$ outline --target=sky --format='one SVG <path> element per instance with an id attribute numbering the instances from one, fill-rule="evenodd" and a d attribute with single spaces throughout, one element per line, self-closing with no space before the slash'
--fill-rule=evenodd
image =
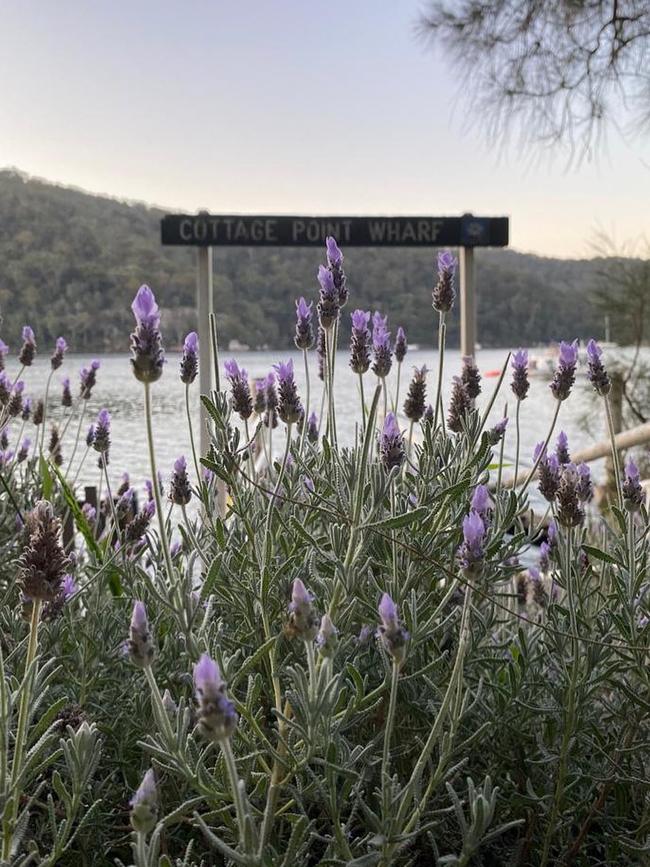
<path id="1" fill-rule="evenodd" d="M 532 153 L 495 148 L 458 106 L 458 80 L 442 54 L 425 45 L 415 32 L 422 4 L 411 0 L 328 0 L 249 0 L 92 0 L 23 1 L 0 3 L 0 167 L 15 167 L 31 175 L 109 195 L 159 205 L 174 212 L 206 209 L 214 213 L 432 215 L 508 215 L 511 220 L 511 245 L 518 250 L 559 257 L 590 256 L 595 232 L 604 231 L 621 243 L 650 235 L 650 139 L 627 142 L 614 133 L 598 158 L 567 170 L 565 159 L 531 159 Z"/>

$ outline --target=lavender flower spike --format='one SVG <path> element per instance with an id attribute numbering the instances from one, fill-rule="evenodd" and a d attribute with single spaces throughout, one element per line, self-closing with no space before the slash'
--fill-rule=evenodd
<path id="1" fill-rule="evenodd" d="M 62 391 L 61 404 L 63 407 L 70 408 L 72 405 L 72 396 L 70 388 L 70 379 L 67 377 L 62 380 Z"/>
<path id="2" fill-rule="evenodd" d="M 318 442 L 318 419 L 316 413 L 312 412 L 308 418 L 307 427 L 307 437 L 309 442 L 314 444 Z"/>
<path id="3" fill-rule="evenodd" d="M 90 398 L 92 390 L 96 383 L 96 375 L 101 363 L 95 359 L 91 363 L 89 368 L 82 368 L 80 372 L 80 397 L 86 401 Z"/>
<path id="4" fill-rule="evenodd" d="M 130 815 L 130 821 L 133 828 L 137 833 L 146 834 L 152 831 L 156 825 L 158 814 L 158 793 L 153 769 L 150 768 L 146 773 L 139 787 L 130 801 L 131 810 Z"/>
<path id="5" fill-rule="evenodd" d="M 350 347 L 350 367 L 354 373 L 361 374 L 366 373 L 370 365 L 370 345 L 371 341 L 368 327 L 371 313 L 358 309 L 351 314 L 352 328 Z"/>
<path id="6" fill-rule="evenodd" d="M 238 721 L 238 715 L 232 702 L 226 694 L 226 684 L 222 679 L 218 664 L 207 653 L 203 653 L 194 668 L 193 675 L 196 699 L 198 706 L 198 728 L 203 737 L 208 740 L 220 742 L 229 739 L 235 731 Z"/>
<path id="7" fill-rule="evenodd" d="M 464 420 L 471 410 L 473 401 L 470 397 L 466 386 L 461 377 L 453 377 L 452 394 L 449 406 L 448 419 L 447 423 L 449 430 L 459 434 L 463 429 Z"/>
<path id="8" fill-rule="evenodd" d="M 402 464 L 404 459 L 404 441 L 395 414 L 390 411 L 385 418 L 379 442 L 380 458 L 385 470 L 388 472 Z"/>
<path id="9" fill-rule="evenodd" d="M 279 389 L 278 414 L 281 420 L 287 425 L 297 423 L 302 418 L 304 411 L 298 395 L 294 377 L 293 362 L 291 359 L 287 362 L 274 365 L 278 377 Z"/>
<path id="10" fill-rule="evenodd" d="M 232 406 L 234 411 L 239 415 L 242 420 L 246 420 L 253 414 L 253 406 L 248 377 L 248 372 L 242 368 L 240 369 L 235 359 L 231 359 L 224 364 L 227 377 L 231 383 L 232 397 Z"/>
<path id="11" fill-rule="evenodd" d="M 635 463 L 630 458 L 625 468 L 625 479 L 622 486 L 623 503 L 628 512 L 635 512 L 639 510 L 645 501 L 645 492 L 640 482 L 640 473 Z"/>
<path id="12" fill-rule="evenodd" d="M 319 623 L 317 615 L 313 607 L 313 599 L 301 579 L 295 579 L 292 586 L 291 601 L 288 608 L 289 612 L 289 622 L 287 628 L 287 632 L 290 636 L 299 638 L 308 643 L 313 641 L 317 634 Z"/>
<path id="13" fill-rule="evenodd" d="M 343 269 L 343 255 L 335 240 L 331 235 L 326 238 L 326 246 L 328 266 L 332 274 L 335 290 L 337 294 L 338 307 L 343 307 L 347 303 L 348 297 L 348 292 L 345 273 Z"/>
<path id="14" fill-rule="evenodd" d="M 297 348 L 304 351 L 310 349 L 314 341 L 314 336 L 312 324 L 312 312 L 313 302 L 308 304 L 303 296 L 296 303 L 296 327 L 294 341 Z"/>
<path id="15" fill-rule="evenodd" d="M 318 306 L 318 311 L 322 327 L 326 330 L 330 329 L 338 319 L 339 315 L 339 309 L 338 294 L 336 289 L 332 272 L 329 268 L 321 265 L 318 271 L 318 279 L 320 286 L 320 290 Z"/>
<path id="16" fill-rule="evenodd" d="M 469 397 L 473 401 L 478 397 L 481 391 L 481 377 L 477 366 L 472 356 L 466 356 L 462 358 L 462 366 L 461 379 L 465 386 Z"/>
<path id="17" fill-rule="evenodd" d="M 587 375 L 589 380 L 597 393 L 604 397 L 611 391 L 611 382 L 606 370 L 602 362 L 602 348 L 591 338 L 587 344 L 588 370 Z"/>
<path id="18" fill-rule="evenodd" d="M 384 593 L 381 598 L 378 608 L 380 623 L 377 634 L 385 650 L 393 659 L 399 668 L 403 665 L 406 655 L 407 644 L 409 639 L 409 633 L 400 625 L 397 607 L 392 599 L 388 594 Z"/>
<path id="19" fill-rule="evenodd" d="M 560 465 L 564 465 L 570 463 L 570 455 L 568 445 L 568 437 L 564 431 L 560 431 L 556 443 L 556 450 L 555 454 Z"/>
<path id="20" fill-rule="evenodd" d="M 529 390 L 530 384 L 528 376 L 528 354 L 527 350 L 520 349 L 512 355 L 511 366 L 513 373 L 511 385 L 511 389 L 518 401 L 523 401 L 527 396 Z"/>
<path id="21" fill-rule="evenodd" d="M 410 421 L 415 422 L 419 421 L 423 416 L 425 412 L 426 390 L 426 381 L 427 369 L 425 365 L 420 368 L 414 368 L 414 372 L 403 407 L 404 414 Z"/>
<path id="22" fill-rule="evenodd" d="M 143 669 L 151 666 L 155 653 L 154 646 L 151 638 L 146 610 L 144 603 L 136 600 L 133 607 L 129 633 L 128 651 L 131 661 L 138 667 Z"/>
<path id="23" fill-rule="evenodd" d="M 191 384 L 196 378 L 198 371 L 198 354 L 199 342 L 197 333 L 193 331 L 186 335 L 184 342 L 183 351 L 180 367 L 180 377 L 182 382 L 187 385 Z"/>
<path id="24" fill-rule="evenodd" d="M 56 370 L 62 365 L 65 353 L 68 349 L 68 345 L 66 341 L 62 336 L 56 339 L 55 349 L 50 360 L 52 370 Z"/>
<path id="25" fill-rule="evenodd" d="M 36 344 L 34 332 L 30 326 L 27 325 L 23 327 L 22 332 L 23 345 L 19 354 L 19 361 L 22 366 L 31 366 L 32 363 L 36 354 Z"/>
<path id="26" fill-rule="evenodd" d="M 187 472 L 187 464 L 184 456 L 180 456 L 175 462 L 171 479 L 169 499 L 176 505 L 184 506 L 189 503 L 192 495 L 191 488 Z"/>
<path id="27" fill-rule="evenodd" d="M 100 453 L 108 453 L 110 446 L 110 431 L 111 417 L 108 409 L 102 409 L 98 414 L 94 432 L 93 448 Z"/>
<path id="28" fill-rule="evenodd" d="M 137 379 L 144 383 L 151 383 L 156 381 L 161 377 L 164 363 L 164 355 L 160 330 L 160 311 L 152 291 L 146 284 L 139 289 L 131 306 L 136 320 L 136 327 L 131 336 L 132 364 L 134 373 Z"/>
<path id="29" fill-rule="evenodd" d="M 389 374 L 392 364 L 392 351 L 390 339 L 390 334 L 385 327 L 385 323 L 380 323 L 374 318 L 372 339 L 373 343 L 374 361 L 372 366 L 372 370 L 375 375 L 383 379 Z"/>
<path id="30" fill-rule="evenodd" d="M 561 342 L 559 348 L 559 358 L 557 367 L 552 381 L 549 386 L 555 398 L 559 401 L 566 400 L 570 394 L 573 385 L 575 381 L 575 377 L 578 355 L 578 340 L 576 339 L 571 343 Z"/>
<path id="31" fill-rule="evenodd" d="M 394 353 L 397 363 L 402 363 L 407 353 L 408 346 L 405 332 L 402 326 L 399 326 L 396 333 L 396 337 L 394 347 Z"/>
<path id="32" fill-rule="evenodd" d="M 457 264 L 457 260 L 450 251 L 439 252 L 437 257 L 438 273 L 438 280 L 432 291 L 432 306 L 440 313 L 444 315 L 452 309 L 455 298 L 455 291 L 453 285 L 453 279 Z"/>
<path id="33" fill-rule="evenodd" d="M 338 642 L 338 632 L 327 613 L 322 616 L 319 632 L 316 638 L 316 643 L 320 653 L 324 657 L 330 657 L 334 655 Z"/>
<path id="34" fill-rule="evenodd" d="M 480 514 L 475 511 L 471 511 L 463 520 L 463 543 L 459 550 L 459 557 L 461 568 L 465 576 L 469 578 L 478 578 L 482 574 L 484 561 L 484 550 L 483 546 L 485 534 L 485 525 Z"/>

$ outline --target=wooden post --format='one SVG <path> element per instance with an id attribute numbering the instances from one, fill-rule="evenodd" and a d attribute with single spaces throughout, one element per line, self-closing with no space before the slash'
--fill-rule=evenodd
<path id="1" fill-rule="evenodd" d="M 475 353 L 476 335 L 476 312 L 475 279 L 474 248 L 465 246 L 460 248 L 459 259 L 460 265 L 459 273 L 460 277 L 460 312 L 461 316 L 460 329 L 461 355 L 473 357 Z"/>
<path id="2" fill-rule="evenodd" d="M 212 248 L 200 246 L 197 250 L 197 311 L 199 344 L 200 348 L 199 380 L 200 394 L 210 396 L 213 386 L 212 382 L 211 343 L 209 317 L 213 310 Z M 207 413 L 201 402 L 200 413 L 200 456 L 206 456 L 209 445 L 208 420 Z"/>

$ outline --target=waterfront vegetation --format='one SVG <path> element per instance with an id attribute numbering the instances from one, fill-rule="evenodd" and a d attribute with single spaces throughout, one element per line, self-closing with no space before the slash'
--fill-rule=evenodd
<path id="1" fill-rule="evenodd" d="M 517 431 L 528 406 L 528 354 L 516 347 L 480 411 L 475 402 L 484 385 L 471 358 L 462 362 L 448 407 L 441 400 L 446 324 L 453 308 L 456 262 L 450 252 L 439 255 L 432 300 L 419 296 L 419 315 L 440 347 L 429 396 L 426 368 L 408 372 L 406 334 L 390 331 L 385 316 L 359 309 L 337 245 L 329 238 L 316 304 L 297 301 L 294 345 L 303 352 L 308 381 L 319 375 L 326 385 L 323 406 L 311 407 L 309 389 L 298 395 L 291 364 L 280 361 L 265 379 L 252 383 L 234 359 L 218 359 L 216 321 L 209 348 L 188 333 L 179 372 L 164 366 L 160 313 L 152 290 L 142 286 L 133 302 L 132 367 L 142 386 L 142 416 L 150 453 L 150 481 L 138 491 L 112 462 L 110 406 L 90 420 L 85 406 L 92 390 L 101 391 L 101 366 L 91 362 L 61 396 L 26 399 L 39 328 L 25 327 L 17 366 L 0 345 L 2 424 L 0 515 L 0 799 L 2 863 L 14 865 L 317 865 L 642 865 L 650 853 L 648 615 L 648 516 L 636 466 L 613 452 L 617 488 L 604 514 L 596 513 L 589 468 L 574 464 L 561 429 L 562 408 L 580 377 L 591 386 L 608 421 L 610 383 L 597 343 L 588 344 L 586 370 L 579 369 L 577 343 L 562 343 L 553 380 L 554 416 L 540 422 L 540 444 L 534 456 L 520 455 Z M 156 466 L 151 407 L 166 378 L 179 375 L 190 393 L 200 365 L 213 365 L 216 390 L 203 397 L 211 438 L 210 453 L 201 457 L 197 444 L 171 468 Z M 335 351 L 342 321 L 351 331 L 350 364 L 359 381 L 357 436 L 353 445 L 337 443 Z M 82 461 L 98 461 L 103 480 L 96 507 L 82 500 L 76 481 Z M 487 425 L 489 411 L 507 391 L 513 419 Z M 527 495 L 536 484 L 549 507 L 544 515 L 531 515 Z M 503 466 L 504 438 L 515 444 L 516 466 Z M 58 340 L 50 363 L 56 371 L 68 346 Z M 400 365 L 395 394 L 386 389 L 387 372 Z"/>

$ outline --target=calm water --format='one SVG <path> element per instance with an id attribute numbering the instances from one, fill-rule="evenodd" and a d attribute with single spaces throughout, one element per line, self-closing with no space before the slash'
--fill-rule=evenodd
<path id="1" fill-rule="evenodd" d="M 126 469 L 134 485 L 141 485 L 149 475 L 143 415 L 143 387 L 132 375 L 127 354 L 102 356 L 97 385 L 87 408 L 82 430 L 83 434 L 100 409 L 106 405 L 113 417 L 110 471 L 116 483 Z M 162 379 L 153 386 L 154 432 L 159 467 L 165 479 L 169 476 L 175 457 L 185 453 L 190 464 L 190 447 L 185 411 L 185 388 L 178 378 L 179 355 L 170 353 Z M 527 462 L 536 442 L 545 436 L 554 406 L 547 379 L 538 378 L 532 380 L 528 399 L 522 405 L 521 420 L 522 462 Z M 337 356 L 336 373 L 337 421 L 340 442 L 351 441 L 360 413 L 357 378 L 349 369 L 347 351 Z M 567 433 L 573 450 L 605 435 L 603 420 L 599 413 L 594 416 L 593 426 L 588 433 L 581 429 L 579 420 L 589 406 L 582 388 L 578 388 L 561 409 L 560 424 Z M 275 362 L 293 357 L 300 394 L 304 396 L 304 371 L 301 352 L 245 352 L 236 356 L 252 377 L 264 376 Z M 71 377 L 74 397 L 78 389 L 78 370 L 90 361 L 90 356 L 70 354 L 52 380 L 49 417 L 65 423 L 60 401 L 61 381 L 65 375 Z M 437 370 L 437 352 L 428 351 L 409 351 L 402 367 L 400 405 L 404 399 L 412 367 L 425 365 Z M 25 393 L 33 397 L 42 396 L 49 369 L 49 357 L 40 357 L 25 374 Z M 483 350 L 478 353 L 477 362 L 482 373 L 500 368 L 506 360 L 507 350 Z M 460 372 L 460 352 L 451 350 L 445 356 L 445 404 L 448 399 L 452 376 Z M 319 412 L 323 384 L 317 379 L 315 353 L 310 351 L 312 387 L 311 408 Z M 95 453 L 91 453 L 78 477 L 81 483 L 96 483 L 98 476 Z M 504 386 L 492 412 L 493 422 L 502 417 L 505 401 L 514 411 L 514 401 L 509 388 Z M 63 446 L 64 460 L 70 456 L 77 426 L 74 420 L 68 429 Z M 496 383 L 496 378 L 485 378 L 479 404 L 485 405 Z M 505 451 L 509 458 L 514 450 L 514 422 L 510 424 Z M 198 381 L 191 387 L 193 412 L 198 426 Z M 376 379 L 369 373 L 364 378 L 367 400 L 372 392 Z M 432 400 L 436 374 L 429 372 L 428 395 Z M 396 364 L 388 381 L 391 394 L 396 383 Z M 15 440 L 20 424 L 14 421 L 9 435 Z M 34 439 L 34 426 L 29 422 L 24 433 Z M 274 449 L 280 447 L 281 434 L 274 436 Z M 15 364 L 8 364 L 8 373 L 16 375 Z M 84 449 L 78 451 L 74 469 Z"/>

